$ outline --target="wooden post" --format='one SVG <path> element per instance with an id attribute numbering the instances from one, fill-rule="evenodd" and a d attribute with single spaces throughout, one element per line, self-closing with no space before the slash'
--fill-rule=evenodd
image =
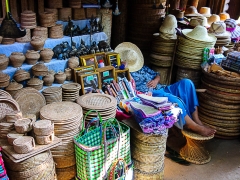
<path id="1" fill-rule="evenodd" d="M 6 0 L 2 0 L 2 18 L 5 18 L 6 14 Z"/>
<path id="2" fill-rule="evenodd" d="M 21 12 L 25 12 L 23 11 L 28 10 L 28 4 L 27 0 L 21 0 Z"/>
<path id="3" fill-rule="evenodd" d="M 10 11 L 11 13 L 13 18 L 18 22 L 19 22 L 18 12 L 17 9 L 18 11 L 17 6 L 17 0 L 9 0 Z"/>
<path id="4" fill-rule="evenodd" d="M 180 2 L 179 9 L 185 11 L 186 8 L 188 3 L 188 0 L 181 0 Z"/>
<path id="5" fill-rule="evenodd" d="M 38 14 L 45 12 L 44 11 L 44 0 L 38 0 Z"/>
<path id="6" fill-rule="evenodd" d="M 28 10 L 30 10 L 34 12 L 35 12 L 35 1 L 33 0 L 28 0 Z"/>
<path id="7" fill-rule="evenodd" d="M 181 0 L 172 0 L 170 3 L 170 9 L 179 9 L 180 1 Z"/>

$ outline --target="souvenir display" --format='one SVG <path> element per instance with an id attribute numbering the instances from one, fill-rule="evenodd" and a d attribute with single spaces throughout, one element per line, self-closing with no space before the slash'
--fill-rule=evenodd
<path id="1" fill-rule="evenodd" d="M 45 89 L 42 92 L 43 96 L 44 95 L 46 102 L 46 104 L 49 104 L 55 102 L 62 102 L 62 91 L 61 87 L 49 87 Z"/>

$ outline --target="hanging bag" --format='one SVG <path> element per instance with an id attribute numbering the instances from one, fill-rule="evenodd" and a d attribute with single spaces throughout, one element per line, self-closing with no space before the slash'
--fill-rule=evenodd
<path id="1" fill-rule="evenodd" d="M 128 167 L 126 163 L 123 158 L 118 158 L 120 159 L 115 160 L 112 164 L 109 170 L 108 176 L 107 180 L 125 180 L 127 172 L 128 172 Z"/>

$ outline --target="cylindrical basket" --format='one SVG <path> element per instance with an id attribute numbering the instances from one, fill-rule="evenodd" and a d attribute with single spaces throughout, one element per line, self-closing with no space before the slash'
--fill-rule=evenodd
<path id="1" fill-rule="evenodd" d="M 35 146 L 35 142 L 33 137 L 29 136 L 22 136 L 24 137 L 20 137 L 14 140 L 13 143 L 13 147 L 16 152 L 20 154 L 25 154 L 31 152 L 33 149 L 34 151 Z"/>
<path id="2" fill-rule="evenodd" d="M 38 144 L 42 145 L 46 145 L 52 143 L 54 140 L 54 135 L 53 130 L 51 134 L 42 136 L 43 135 L 38 136 L 37 134 L 35 137 L 37 145 Z"/>
<path id="3" fill-rule="evenodd" d="M 13 145 L 13 141 L 18 138 L 23 136 L 26 134 L 22 134 L 15 132 L 11 132 L 7 134 L 7 139 L 9 144 L 12 145 Z"/>
<path id="4" fill-rule="evenodd" d="M 70 8 L 59 8 L 58 12 L 59 10 L 59 12 L 58 16 L 59 20 L 64 21 L 68 21 L 69 15 L 71 18 L 72 14 L 72 9 Z"/>
<path id="5" fill-rule="evenodd" d="M 32 131 L 32 122 L 31 120 L 27 118 L 23 118 L 23 119 L 16 121 L 14 124 L 16 132 L 21 133 L 19 134 L 23 134 L 30 131 L 31 129 Z"/>
<path id="6" fill-rule="evenodd" d="M 46 136 L 51 134 L 54 130 L 54 123 L 52 121 L 48 120 L 42 120 L 38 121 L 33 124 L 33 128 L 35 135 L 42 136 Z"/>

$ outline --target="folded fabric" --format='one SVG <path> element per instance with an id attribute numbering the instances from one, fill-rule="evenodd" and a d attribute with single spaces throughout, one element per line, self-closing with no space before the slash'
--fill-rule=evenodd
<path id="1" fill-rule="evenodd" d="M 143 94 L 137 94 L 137 96 L 138 96 L 142 99 L 150 101 L 154 103 L 164 103 L 168 101 L 168 97 L 154 97 Z"/>

